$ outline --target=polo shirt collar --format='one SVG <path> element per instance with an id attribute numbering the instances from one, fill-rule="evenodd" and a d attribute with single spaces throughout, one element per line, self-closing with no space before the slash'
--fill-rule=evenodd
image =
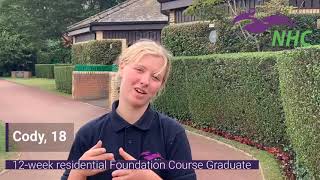
<path id="1" fill-rule="evenodd" d="M 112 104 L 111 119 L 111 123 L 113 130 L 117 132 L 125 128 L 130 126 L 134 126 L 141 130 L 146 130 L 150 129 L 150 127 L 155 116 L 155 113 L 150 106 L 150 104 L 149 103 L 148 107 L 140 119 L 133 124 L 132 125 L 125 120 L 116 112 L 116 108 L 118 107 L 119 103 L 118 99 L 117 101 L 116 101 Z"/>

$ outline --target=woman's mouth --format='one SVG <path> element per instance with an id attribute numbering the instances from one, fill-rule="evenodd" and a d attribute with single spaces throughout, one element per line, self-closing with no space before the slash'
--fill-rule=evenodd
<path id="1" fill-rule="evenodd" d="M 137 93 L 143 94 L 147 94 L 146 91 L 143 90 L 139 88 L 134 88 Z"/>

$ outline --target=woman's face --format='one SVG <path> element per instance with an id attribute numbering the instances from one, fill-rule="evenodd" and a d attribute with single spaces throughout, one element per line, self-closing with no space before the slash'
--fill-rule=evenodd
<path id="1" fill-rule="evenodd" d="M 130 63 L 126 65 L 120 63 L 120 75 L 122 79 L 120 87 L 120 99 L 125 101 L 135 107 L 139 107 L 144 106 L 150 102 L 151 100 L 157 93 L 160 89 L 163 82 L 165 72 L 164 71 L 160 73 L 159 72 L 163 67 L 165 63 L 162 57 L 155 56 L 151 55 L 144 55 L 139 61 Z"/>

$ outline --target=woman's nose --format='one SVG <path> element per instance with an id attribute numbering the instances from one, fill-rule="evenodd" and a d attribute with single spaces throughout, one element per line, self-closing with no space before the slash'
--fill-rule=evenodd
<path id="1" fill-rule="evenodd" d="M 140 84 L 145 85 L 145 86 L 149 85 L 150 80 L 150 76 L 148 75 L 146 74 L 148 73 L 146 73 L 142 75 L 140 80 Z"/>

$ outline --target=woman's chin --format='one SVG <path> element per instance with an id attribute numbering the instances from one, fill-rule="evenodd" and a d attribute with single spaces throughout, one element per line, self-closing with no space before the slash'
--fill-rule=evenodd
<path id="1" fill-rule="evenodd" d="M 129 102 L 130 102 L 130 104 L 134 107 L 143 107 L 149 104 L 150 100 L 145 99 L 147 98 L 134 97 L 132 98 L 131 98 Z"/>

